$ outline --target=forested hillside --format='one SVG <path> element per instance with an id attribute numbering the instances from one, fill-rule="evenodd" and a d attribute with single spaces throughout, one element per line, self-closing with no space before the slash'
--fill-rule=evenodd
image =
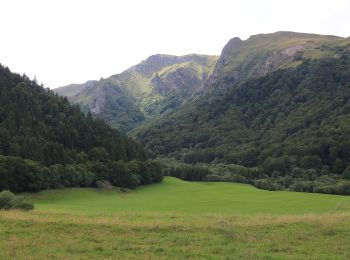
<path id="1" fill-rule="evenodd" d="M 236 164 L 248 167 L 257 167 L 251 175 L 242 176 L 249 179 L 264 179 L 275 183 L 261 184 L 261 188 L 288 188 L 297 181 L 316 181 L 322 176 L 323 186 L 335 184 L 337 179 L 350 178 L 350 57 L 348 46 L 339 47 L 329 50 L 335 52 L 336 56 L 316 60 L 304 59 L 299 66 L 276 71 L 260 78 L 250 80 L 237 84 L 235 80 L 228 78 L 220 80 L 220 85 L 208 96 L 186 106 L 171 115 L 139 129 L 134 133 L 155 155 L 164 154 L 188 163 L 198 162 Z M 297 190 L 313 191 L 313 183 L 304 183 Z M 327 192 L 327 188 L 318 191 Z M 331 187 L 328 191 L 332 193 Z M 278 182 L 279 178 L 284 178 Z"/>
<path id="2" fill-rule="evenodd" d="M 7 68 L 0 65 L 0 190 L 9 189 L 16 191 L 33 191 L 42 189 L 69 186 L 91 186 L 98 180 L 109 180 L 113 185 L 133 187 L 142 184 L 161 180 L 161 174 L 157 163 L 146 161 L 146 153 L 139 144 L 119 131 L 109 126 L 102 120 L 93 118 L 90 113 L 85 116 L 77 105 L 71 106 L 66 98 L 60 97 L 52 91 L 45 89 L 27 77 L 12 73 Z M 151 177 L 150 168 L 153 170 Z"/>

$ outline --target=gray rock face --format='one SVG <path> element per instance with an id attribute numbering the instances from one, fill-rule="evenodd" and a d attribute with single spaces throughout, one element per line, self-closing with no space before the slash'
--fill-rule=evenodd
<path id="1" fill-rule="evenodd" d="M 173 95 L 178 95 L 184 97 L 188 96 L 193 94 L 200 84 L 202 83 L 190 69 L 182 68 L 177 68 L 174 72 L 170 73 L 162 80 L 157 74 L 151 81 L 154 86 L 153 92 L 164 96 Z"/>
<path id="2" fill-rule="evenodd" d="M 304 48 L 304 44 L 297 44 L 285 48 L 271 47 L 274 43 L 273 34 L 269 35 L 265 35 L 261 34 L 250 37 L 248 40 L 244 41 L 236 37 L 230 40 L 223 49 L 220 58 L 216 64 L 213 72 L 209 79 L 205 84 L 205 92 L 209 91 L 215 82 L 224 76 L 228 78 L 233 82 L 252 77 L 261 77 L 272 71 L 277 69 L 293 60 L 296 53 L 301 52 Z"/>
<path id="3" fill-rule="evenodd" d="M 298 52 L 303 50 L 304 46 L 302 45 L 296 45 L 281 50 L 275 51 L 272 52 L 267 55 L 265 59 L 262 63 L 259 69 L 256 70 L 255 75 L 255 76 L 260 77 L 258 76 L 263 76 L 272 71 L 277 69 L 284 64 L 294 60 L 294 55 Z"/>
<path id="4" fill-rule="evenodd" d="M 97 87 L 99 88 L 96 88 L 94 92 L 95 92 L 92 102 L 88 105 L 89 108 L 92 113 L 97 114 L 101 113 L 103 109 L 105 102 L 105 92 L 102 87 Z"/>

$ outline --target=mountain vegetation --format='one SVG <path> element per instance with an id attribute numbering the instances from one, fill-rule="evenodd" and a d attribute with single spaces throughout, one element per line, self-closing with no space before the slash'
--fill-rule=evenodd
<path id="1" fill-rule="evenodd" d="M 77 186 L 91 186 L 98 180 L 108 180 L 114 185 L 132 187 L 157 181 L 161 181 L 162 177 L 160 166 L 154 161 L 146 161 L 146 154 L 142 146 L 123 133 L 111 127 L 100 119 L 94 119 L 90 113 L 84 114 L 77 105 L 70 105 L 68 100 L 41 86 L 27 77 L 12 73 L 8 68 L 0 65 L 0 190 L 10 190 L 15 192 L 34 191 L 44 189 Z"/>
<path id="2" fill-rule="evenodd" d="M 236 171 L 235 175 L 239 173 L 241 181 L 251 183 L 258 187 L 272 190 L 289 189 L 300 191 L 350 194 L 349 174 L 350 162 L 350 95 L 350 62 L 349 45 L 342 46 L 320 46 L 328 53 L 336 53 L 332 57 L 316 59 L 301 58 L 301 64 L 272 72 L 262 77 L 239 81 L 229 77 L 220 79 L 210 95 L 189 104 L 169 115 L 136 130 L 135 135 L 156 155 L 165 155 L 190 164 L 200 163 L 215 164 L 219 163 L 239 165 L 249 169 L 245 171 Z M 240 178 L 232 178 L 236 181 Z"/>

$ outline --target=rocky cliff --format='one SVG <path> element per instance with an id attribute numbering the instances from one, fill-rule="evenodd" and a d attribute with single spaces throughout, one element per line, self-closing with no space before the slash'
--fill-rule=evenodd
<path id="1" fill-rule="evenodd" d="M 255 35 L 244 41 L 236 37 L 230 40 L 223 49 L 219 59 L 211 76 L 207 84 L 207 88 L 211 88 L 215 82 L 227 79 L 237 81 L 244 80 L 249 78 L 260 77 L 280 68 L 294 67 L 302 63 L 302 59 L 320 58 L 336 54 L 334 52 L 321 50 L 320 46 L 337 44 L 343 40 L 343 38 L 333 36 L 288 32 L 275 32 L 277 33 Z"/>

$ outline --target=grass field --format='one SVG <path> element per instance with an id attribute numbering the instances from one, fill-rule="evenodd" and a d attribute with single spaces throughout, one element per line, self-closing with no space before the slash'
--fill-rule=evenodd
<path id="1" fill-rule="evenodd" d="M 248 185 L 225 183 L 191 183 L 172 178 L 165 178 L 164 183 L 139 188 L 131 192 L 105 191 L 90 189 L 70 189 L 49 191 L 27 196 L 35 202 L 36 210 L 31 212 L 11 211 L 0 211 L 0 259 L 153 259 L 235 259 L 239 258 L 254 259 L 350 259 L 350 197 L 315 194 L 284 192 L 270 192 L 256 189 Z"/>
<path id="2" fill-rule="evenodd" d="M 319 194 L 288 192 L 281 192 L 260 190 L 246 184 L 224 183 L 192 182 L 187 182 L 171 177 L 166 177 L 163 183 L 148 186 L 144 186 L 130 192 L 125 192 L 101 190 L 91 188 L 79 189 L 50 190 L 29 196 L 38 210 L 44 211 L 69 213 L 106 214 L 121 212 L 126 213 L 134 212 L 159 213 L 186 213 L 199 214 L 208 213 L 231 214 L 258 214 L 262 213 L 273 214 L 295 214 L 318 213 L 343 210 L 347 208 L 350 209 L 350 197 L 342 196 Z"/>

